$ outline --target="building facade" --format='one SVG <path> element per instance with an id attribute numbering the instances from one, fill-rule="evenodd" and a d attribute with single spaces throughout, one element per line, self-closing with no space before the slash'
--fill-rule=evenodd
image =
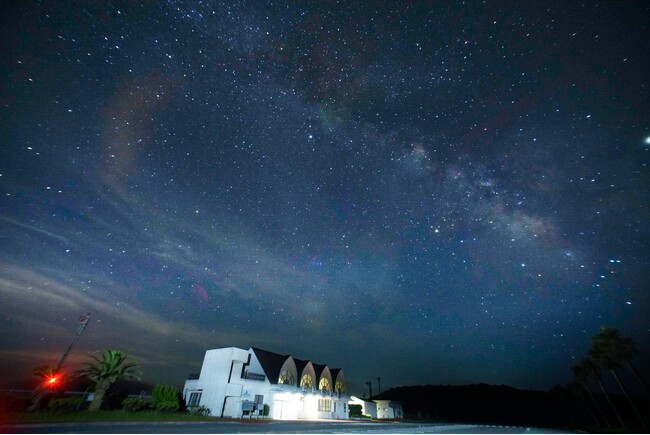
<path id="1" fill-rule="evenodd" d="M 376 403 L 376 418 L 378 419 L 401 420 L 403 417 L 403 412 L 402 403 L 397 401 L 389 400 L 383 400 L 377 399 L 373 401 Z"/>
<path id="2" fill-rule="evenodd" d="M 365 399 L 359 398 L 355 396 L 351 396 L 349 403 L 349 405 L 361 405 L 361 413 L 366 416 L 372 419 L 377 419 L 377 405 L 374 401 Z"/>
<path id="3" fill-rule="evenodd" d="M 201 405 L 209 408 L 211 416 L 237 418 L 248 416 L 266 416 L 276 419 L 288 420 L 301 419 L 347 419 L 349 414 L 345 378 L 342 369 L 331 369 L 327 366 L 295 358 L 290 355 L 282 355 L 253 347 L 248 350 L 232 347 L 206 351 L 200 374 L 196 376 L 190 376 L 185 382 L 183 396 L 188 406 Z"/>

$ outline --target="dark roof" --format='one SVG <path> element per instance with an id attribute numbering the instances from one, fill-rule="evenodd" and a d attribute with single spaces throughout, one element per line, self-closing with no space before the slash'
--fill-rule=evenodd
<path id="1" fill-rule="evenodd" d="M 267 377 L 271 383 L 276 384 L 279 379 L 280 371 L 284 363 L 292 355 L 282 355 L 269 351 L 254 347 L 251 348 L 257 357 Z M 298 378 L 300 376 L 305 367 L 310 361 L 293 358 L 296 365 Z M 312 363 L 315 371 L 316 381 L 318 381 L 327 365 Z M 336 376 L 341 369 L 330 370 L 333 383 L 336 379 Z"/>
<path id="2" fill-rule="evenodd" d="M 316 376 L 317 378 L 317 382 L 321 377 L 323 372 L 326 366 L 327 365 L 324 365 L 312 363 L 314 367 Z"/>
<path id="3" fill-rule="evenodd" d="M 303 371 L 306 366 L 309 362 L 310 361 L 305 360 L 301 360 L 294 358 L 294 361 L 296 365 L 297 371 L 297 376 L 300 378 Z M 300 379 L 298 379 L 298 382 L 300 382 Z"/>
<path id="4" fill-rule="evenodd" d="M 336 379 L 340 371 L 341 373 L 342 369 L 338 368 L 334 368 L 336 369 L 330 369 L 330 372 L 332 377 L 332 381 L 335 382 L 336 382 Z"/>
<path id="5" fill-rule="evenodd" d="M 281 355 L 276 353 L 253 347 L 252 349 L 257 357 L 267 377 L 272 384 L 277 384 L 282 366 L 289 356 L 290 355 Z"/>

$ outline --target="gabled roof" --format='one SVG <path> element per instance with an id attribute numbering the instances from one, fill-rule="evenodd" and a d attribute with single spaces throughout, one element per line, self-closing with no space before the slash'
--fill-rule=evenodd
<path id="1" fill-rule="evenodd" d="M 303 371 L 309 362 L 310 361 L 305 360 L 301 360 L 294 358 L 294 361 L 296 365 L 297 371 L 297 376 L 300 377 Z"/>
<path id="2" fill-rule="evenodd" d="M 328 369 L 332 378 L 332 382 L 336 382 L 336 377 L 341 370 L 339 369 L 330 370 L 327 365 L 317 364 L 307 360 L 301 360 L 294 358 L 290 355 L 283 355 L 255 347 L 250 347 L 256 356 L 268 380 L 273 384 L 277 384 L 279 379 L 281 369 L 288 358 L 292 357 L 296 365 L 298 379 L 301 375 L 306 366 L 311 362 L 313 367 L 314 367 L 316 378 L 314 382 L 318 383 L 322 375 L 326 368 Z M 300 382 L 299 378 L 296 382 Z"/>
<path id="3" fill-rule="evenodd" d="M 314 367 L 317 379 L 316 381 L 320 380 L 321 377 L 324 370 L 327 366 L 325 365 L 318 364 L 312 363 L 312 364 Z"/>
<path id="4" fill-rule="evenodd" d="M 333 388 L 335 388 L 335 385 L 337 381 L 341 381 L 343 384 L 344 388 L 347 388 L 347 382 L 343 371 L 340 367 L 335 369 L 330 369 L 331 377 L 332 375 Z"/>
<path id="5" fill-rule="evenodd" d="M 253 347 L 250 349 L 252 349 L 261 365 L 268 380 L 273 384 L 277 384 L 279 379 L 280 371 L 284 363 L 291 355 L 281 355 L 276 353 Z"/>

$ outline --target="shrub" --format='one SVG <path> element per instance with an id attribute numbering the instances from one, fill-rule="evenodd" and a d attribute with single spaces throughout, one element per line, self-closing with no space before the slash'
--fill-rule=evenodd
<path id="1" fill-rule="evenodd" d="M 155 410 L 162 412 L 175 412 L 179 410 L 180 405 L 175 387 L 161 384 L 154 387 L 152 393 L 152 404 Z"/>
<path id="2" fill-rule="evenodd" d="M 211 414 L 211 410 L 205 406 L 196 404 L 197 405 L 191 405 L 188 409 L 189 413 L 195 415 L 209 416 Z"/>
<path id="3" fill-rule="evenodd" d="M 150 408 L 149 402 L 145 399 L 138 397 L 130 397 L 122 400 L 122 409 L 125 411 L 134 412 L 146 410 Z"/>
<path id="4" fill-rule="evenodd" d="M 74 412 L 79 408 L 82 403 L 82 399 L 75 397 L 65 397 L 63 398 L 58 398 L 50 400 L 48 404 L 49 409 L 54 412 Z"/>

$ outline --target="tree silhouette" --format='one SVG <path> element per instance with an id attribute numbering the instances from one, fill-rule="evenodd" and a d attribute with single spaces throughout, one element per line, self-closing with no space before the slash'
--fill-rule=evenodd
<path id="1" fill-rule="evenodd" d="M 575 378 L 578 382 L 584 386 L 602 419 L 604 420 L 607 427 L 611 427 L 611 426 L 605 414 L 600 407 L 593 394 L 589 385 L 589 380 L 594 379 L 600 381 L 600 374 L 597 369 L 597 366 L 595 372 L 591 361 L 585 359 L 578 364 L 571 367 Z M 607 393 L 601 383 L 600 385 L 607 396 Z M 608 397 L 607 398 L 613 409 L 613 405 Z M 614 411 L 616 413 L 615 408 Z"/>
<path id="2" fill-rule="evenodd" d="M 584 397 L 584 393 L 585 387 L 582 383 L 575 381 L 567 383 L 567 389 L 572 396 L 577 400 L 578 406 L 586 420 L 588 421 L 588 425 L 591 426 L 592 420 L 595 426 L 596 427 L 600 426 L 598 420 L 589 406 L 588 403 Z"/>
<path id="3" fill-rule="evenodd" d="M 86 376 L 96 384 L 93 400 L 89 408 L 90 411 L 95 411 L 100 409 L 104 397 L 107 391 L 113 383 L 119 379 L 139 379 L 139 373 L 135 368 L 137 363 L 131 362 L 126 362 L 126 354 L 119 350 L 103 350 L 100 356 L 92 356 L 94 362 L 89 362 L 83 363 L 83 367 L 77 372 L 77 376 Z"/>
<path id="4" fill-rule="evenodd" d="M 608 371 L 612 374 L 627 400 L 634 411 L 643 428 L 648 429 L 637 408 L 616 372 L 621 365 L 629 362 L 638 352 L 632 339 L 621 335 L 618 329 L 609 327 L 603 327 L 600 332 L 594 335 L 591 340 L 591 347 L 589 353 L 592 360 L 603 369 Z"/>
<path id="5" fill-rule="evenodd" d="M 629 369 L 646 389 L 650 392 L 650 386 L 644 378 L 639 373 L 631 363 L 632 359 L 640 354 L 635 342 L 632 338 L 623 336 L 617 328 L 604 326 L 599 333 L 595 334 L 592 338 L 592 348 L 595 341 L 599 347 L 607 349 L 607 351 L 611 353 L 611 357 Z"/>
<path id="6" fill-rule="evenodd" d="M 560 399 L 564 407 L 564 408 L 572 423 L 572 427 L 576 427 L 576 420 L 570 407 L 567 402 L 565 398 L 565 392 L 566 394 L 565 388 L 558 384 L 555 384 L 550 391 L 550 395 L 556 396 Z"/>
<path id="7" fill-rule="evenodd" d="M 595 361 L 591 358 L 587 356 L 581 363 L 584 368 L 591 379 L 595 380 L 600 387 L 606 399 L 617 418 L 618 421 L 621 427 L 625 427 L 624 421 L 621 416 L 613 402 L 603 383 L 601 366 Z"/>

